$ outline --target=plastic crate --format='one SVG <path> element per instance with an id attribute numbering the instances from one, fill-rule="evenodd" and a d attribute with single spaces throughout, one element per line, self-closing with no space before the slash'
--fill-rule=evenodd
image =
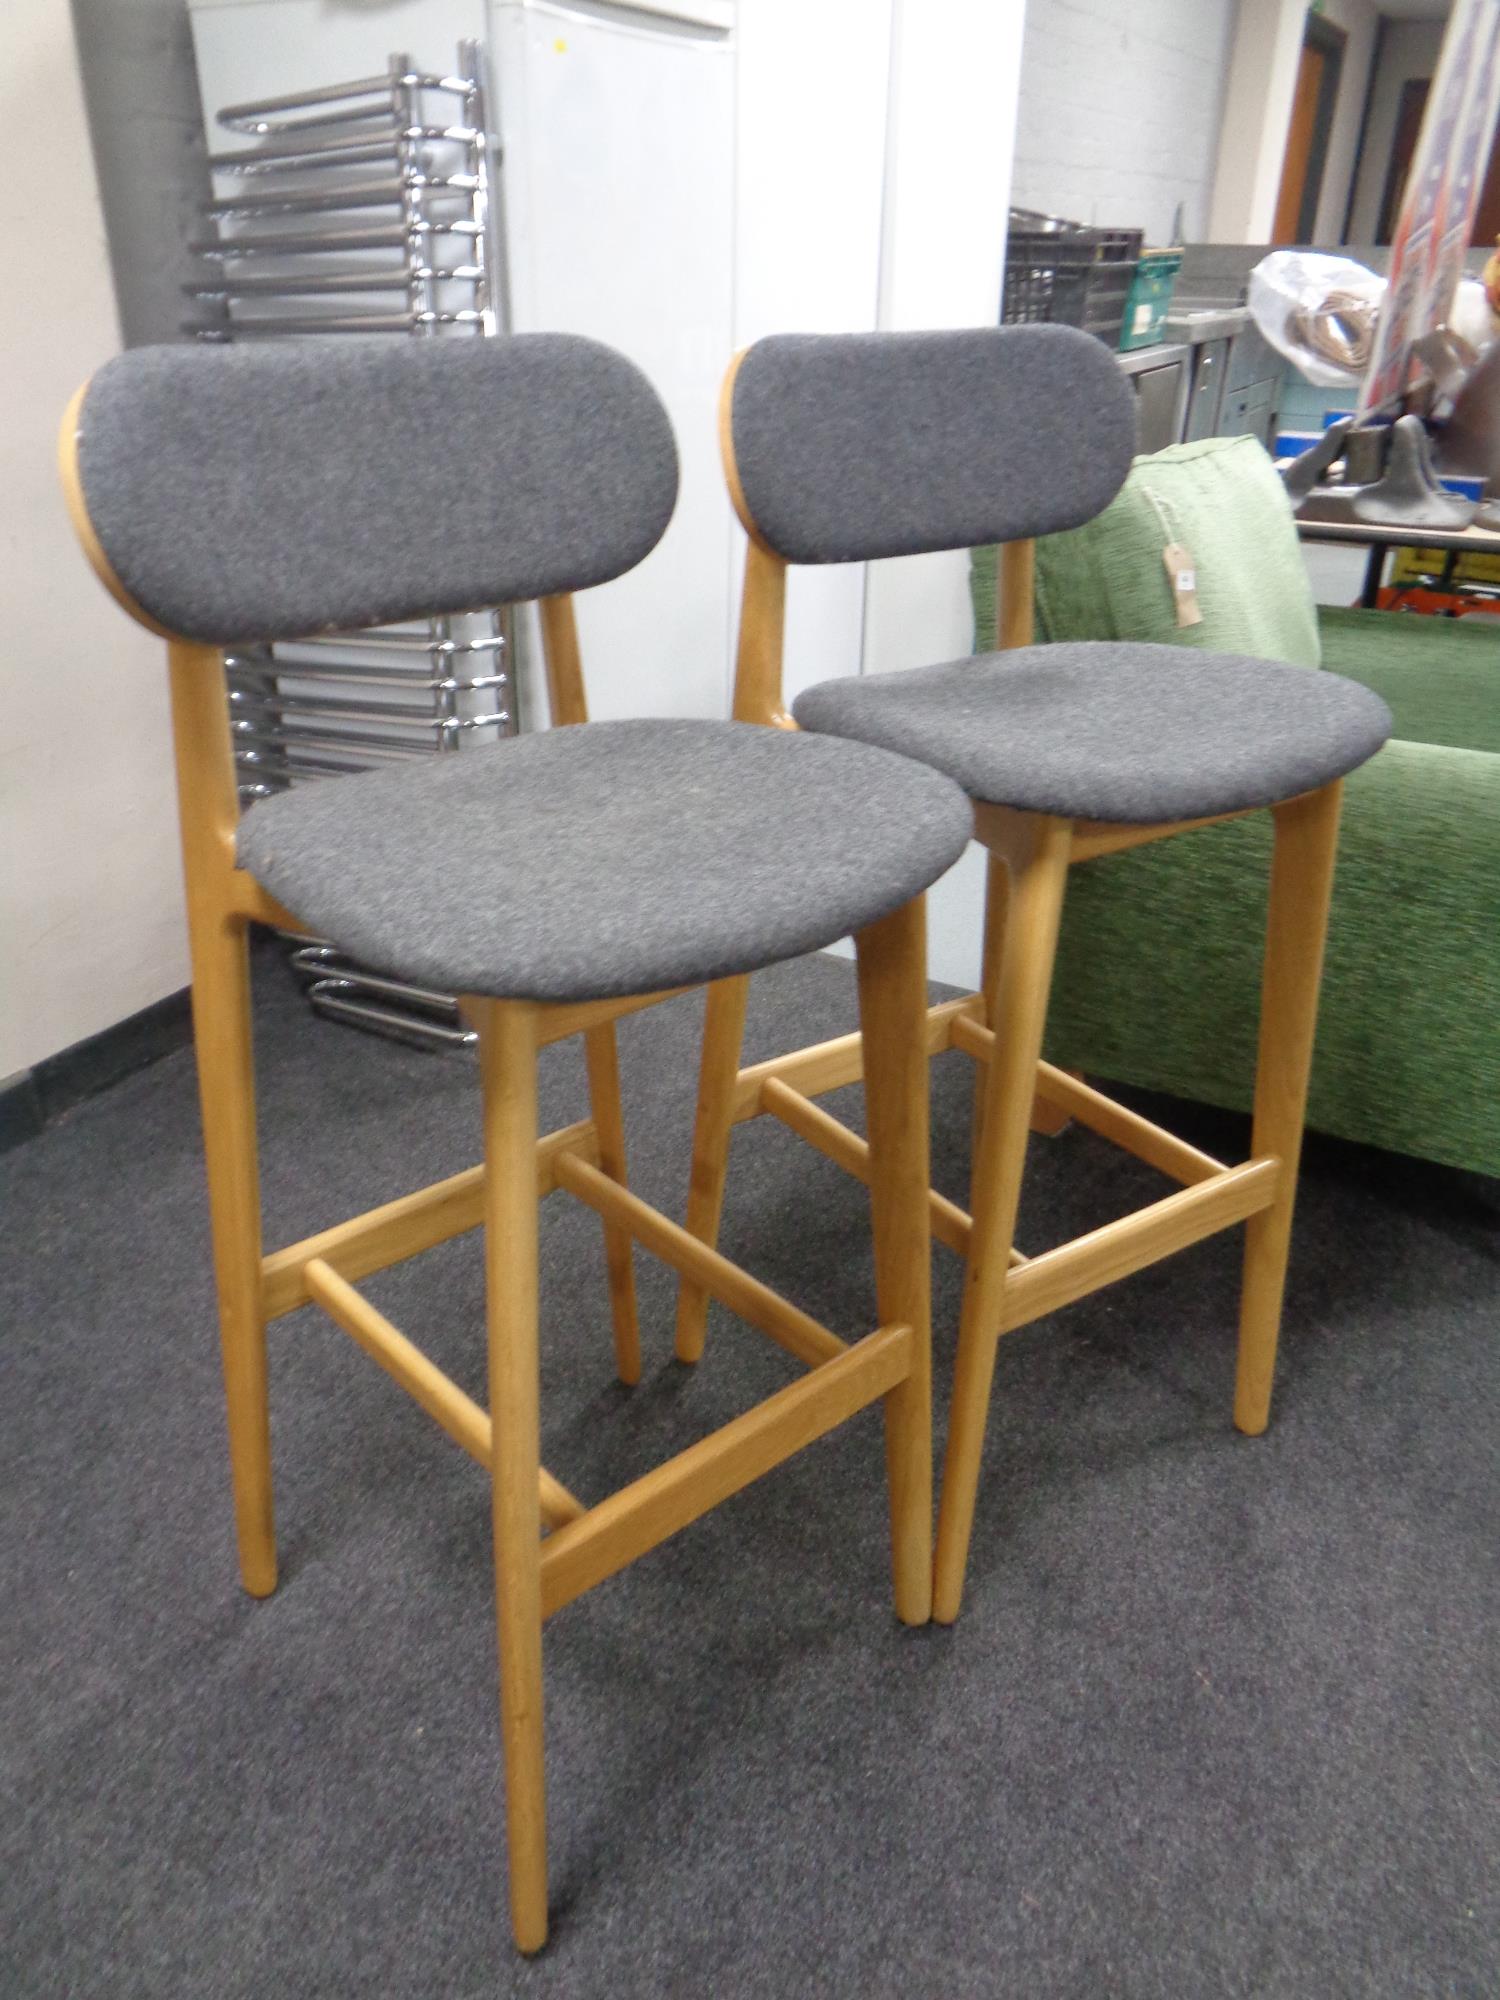
<path id="1" fill-rule="evenodd" d="M 1162 339 L 1165 325 L 1182 259 L 1181 250 L 1146 250 L 1140 254 L 1126 302 L 1118 345 L 1121 351 L 1128 351 L 1159 343 Z"/>
<path id="2" fill-rule="evenodd" d="M 1010 210 L 1001 319 L 1006 324 L 1048 322 L 1077 326 L 1094 334 L 1112 348 L 1119 344 L 1129 291 L 1142 241 L 1142 231 L 1092 228 L 1030 211 Z"/>
<path id="3" fill-rule="evenodd" d="M 1414 546 L 1396 549 L 1387 579 L 1392 585 L 1404 587 L 1419 586 L 1434 579 L 1444 580 L 1449 588 L 1470 586 L 1489 591 L 1500 590 L 1500 556 L 1484 553 L 1460 552 L 1454 557 L 1451 552 Z M 1446 566 L 1452 560 L 1451 572 Z"/>

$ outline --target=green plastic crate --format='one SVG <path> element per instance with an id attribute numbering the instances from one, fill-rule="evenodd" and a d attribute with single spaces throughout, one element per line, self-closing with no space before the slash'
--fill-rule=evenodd
<path id="1" fill-rule="evenodd" d="M 1145 250 L 1140 255 L 1127 300 L 1119 349 L 1124 352 L 1160 343 L 1182 259 L 1182 251 L 1172 250 Z"/>

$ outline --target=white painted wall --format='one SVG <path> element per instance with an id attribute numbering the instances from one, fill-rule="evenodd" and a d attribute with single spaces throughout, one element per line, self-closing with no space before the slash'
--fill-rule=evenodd
<path id="1" fill-rule="evenodd" d="M 1387 25 L 1373 87 L 1367 140 L 1357 179 L 1349 242 L 1373 245 L 1388 171 L 1402 87 L 1408 79 L 1434 76 L 1446 22 L 1428 20 L 1390 20 Z"/>
<path id="2" fill-rule="evenodd" d="M 1373 0 L 1325 0 L 1320 12 L 1329 23 L 1346 31 L 1340 77 L 1312 240 L 1320 246 L 1336 245 L 1346 240 L 1343 234 L 1356 161 L 1356 156 L 1370 81 L 1379 18 Z"/>
<path id="3" fill-rule="evenodd" d="M 6 477 L 0 488 L 0 981 L 0 1078 L 10 1076 L 182 987 L 187 974 L 161 644 L 131 625 L 89 575 L 66 517 L 55 468 L 55 436 L 65 404 L 77 385 L 119 346 L 112 292 L 67 7 L 58 0 L 11 0 L 0 13 L 0 118 L 14 163 L 47 161 L 45 239 L 56 250 L 45 275 L 45 311 L 40 311 L 36 202 L 16 197 L 0 216 L 0 261 L 13 275 L 31 272 L 38 284 L 16 280 L 0 289 L 0 425 L 6 440 Z"/>
<path id="4" fill-rule="evenodd" d="M 1307 0 L 1242 0 L 1232 42 L 1228 85 L 1224 99 L 1208 229 L 1209 241 L 1224 243 L 1264 243 L 1270 241 L 1303 35 Z"/>
<path id="5" fill-rule="evenodd" d="M 1016 204 L 1091 223 L 1145 229 L 1147 244 L 1168 244 L 1177 204 L 1183 203 L 1186 241 L 1201 240 L 1205 235 L 1236 0 L 1056 0 L 1031 0 L 1027 8 L 1013 190 Z"/>

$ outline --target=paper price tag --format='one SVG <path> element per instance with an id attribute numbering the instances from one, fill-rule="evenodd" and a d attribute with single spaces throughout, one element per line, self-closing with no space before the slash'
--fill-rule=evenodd
<path id="1" fill-rule="evenodd" d="M 1191 552 L 1184 545 L 1173 542 L 1166 545 L 1161 553 L 1173 592 L 1178 628 L 1193 626 L 1203 621 L 1196 593 L 1196 571 Z"/>

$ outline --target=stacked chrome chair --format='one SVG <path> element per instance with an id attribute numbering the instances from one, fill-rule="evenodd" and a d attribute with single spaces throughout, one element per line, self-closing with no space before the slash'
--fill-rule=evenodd
<path id="1" fill-rule="evenodd" d="M 936 1572 L 937 1615 L 958 1610 L 995 1344 L 1000 1334 L 1213 1230 L 1250 1218 L 1237 1421 L 1249 1431 L 1266 1423 L 1341 775 L 1379 747 L 1389 720 L 1376 698 L 1335 678 L 1137 646 L 1044 648 L 822 686 L 783 713 L 779 655 L 787 567 L 1015 540 L 1079 523 L 1107 503 L 1130 462 L 1131 411 L 1109 355 L 1081 334 L 1018 327 L 963 334 L 768 340 L 741 358 L 727 383 L 724 430 L 730 485 L 750 538 L 734 722 L 588 722 L 571 596 L 641 562 L 664 529 L 676 497 L 675 448 L 660 401 L 632 365 L 595 343 L 556 334 L 483 342 L 141 350 L 112 362 L 80 393 L 63 426 L 64 475 L 81 540 L 106 586 L 168 644 L 193 962 L 194 1005 L 242 1577 L 252 1594 L 275 1588 L 265 1330 L 268 1319 L 315 1301 L 487 1469 L 491 1481 L 512 1920 L 517 1944 L 534 1952 L 547 1938 L 541 1653 L 542 1620 L 861 1408 L 883 1401 L 897 1616 L 919 1625 L 934 1611 L 929 1292 L 930 1235 L 968 1258 Z M 1069 865 L 1265 806 L 1278 819 L 1253 1159 L 1226 1167 L 1037 1062 L 1057 914 Z M 267 1255 L 259 1222 L 246 931 L 253 920 L 313 927 L 390 976 L 453 989 L 479 1036 L 486 1155 L 472 1170 Z M 433 760 L 283 793 L 240 813 L 223 689 L 226 649 L 312 630 L 445 615 L 539 599 L 554 725 L 481 757 Z M 627 1383 L 640 1375 L 631 1244 L 645 1246 L 679 1272 L 678 1358 L 699 1359 L 706 1298 L 717 1298 L 807 1366 L 806 1376 L 618 1493 L 588 1506 L 538 1460 L 537 1201 L 559 1188 L 598 1210 L 605 1229 L 616 1370 Z M 879 1326 L 851 1345 L 713 1248 L 733 1123 L 774 1114 L 869 1184 Z M 613 1021 L 699 983 L 710 993 L 686 1229 L 627 1188 Z M 1028 1120 L 1040 1092 L 1187 1184 L 1129 1221 L 1027 1261 L 1011 1245 Z M 485 1229 L 489 1410 L 440 1373 L 355 1289 L 358 1278 L 476 1226 Z M 861 1033 L 747 1070 L 738 1067 L 747 975 L 854 933 Z M 974 833 L 993 855 L 983 994 L 927 1008 L 921 897 Z M 977 1058 L 980 1110 L 972 1214 L 929 1191 L 927 1061 L 950 1045 Z M 536 1053 L 573 1034 L 586 1044 L 592 1116 L 547 1136 L 537 1133 Z M 461 411 L 480 448 L 460 507 L 434 442 Z M 829 1117 L 815 1096 L 863 1075 L 866 1136 Z M 489 856 L 508 855 L 507 893 L 493 895 Z"/>

